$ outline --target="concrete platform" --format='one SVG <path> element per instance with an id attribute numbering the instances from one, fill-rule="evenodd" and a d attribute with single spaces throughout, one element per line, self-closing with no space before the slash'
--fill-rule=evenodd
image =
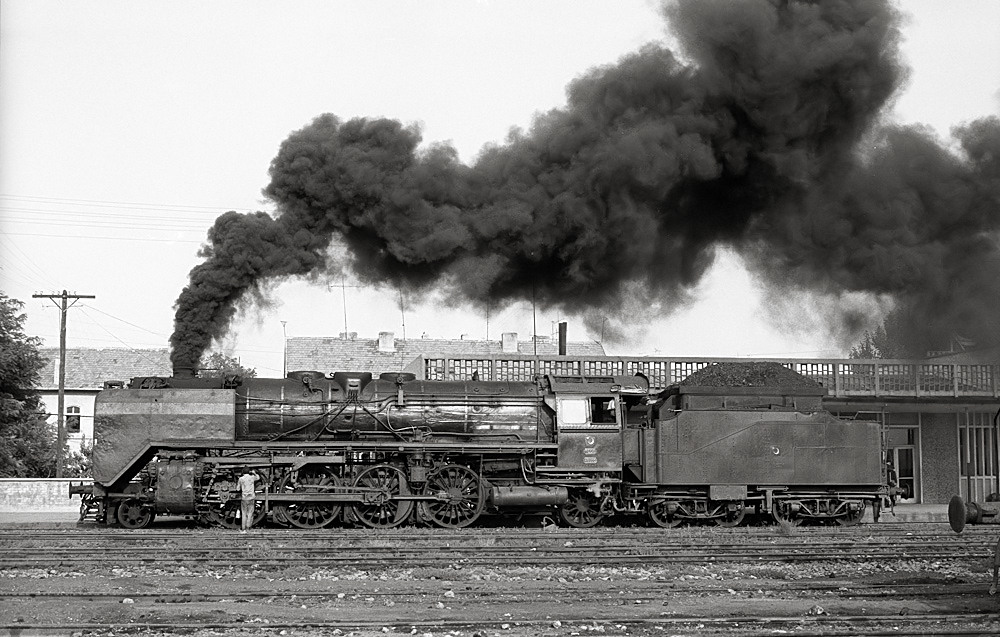
<path id="1" fill-rule="evenodd" d="M 76 527 L 79 519 L 79 510 L 68 511 L 22 512 L 0 511 L 0 528 L 8 528 L 15 527 L 19 528 L 30 527 L 48 528 L 71 527 Z"/>
<path id="2" fill-rule="evenodd" d="M 893 509 L 883 509 L 880 518 L 880 523 L 904 523 L 927 522 L 937 522 L 948 524 L 948 504 L 907 504 L 898 505 Z"/>

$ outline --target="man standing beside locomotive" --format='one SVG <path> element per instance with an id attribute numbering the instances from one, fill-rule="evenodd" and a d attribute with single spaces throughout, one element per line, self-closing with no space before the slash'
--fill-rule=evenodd
<path id="1" fill-rule="evenodd" d="M 260 478 L 255 469 L 250 469 L 242 475 L 241 475 L 237 482 L 241 493 L 241 533 L 244 533 L 252 527 L 254 518 L 255 508 L 255 484 Z"/>

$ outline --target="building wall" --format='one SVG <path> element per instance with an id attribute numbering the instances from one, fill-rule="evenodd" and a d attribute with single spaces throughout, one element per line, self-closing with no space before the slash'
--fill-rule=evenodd
<path id="1" fill-rule="evenodd" d="M 80 409 L 80 432 L 75 434 L 67 433 L 66 439 L 68 447 L 70 453 L 79 453 L 83 444 L 91 444 L 93 440 L 94 416 L 94 409 L 97 390 L 87 392 L 67 391 L 64 397 L 64 409 L 67 410 L 71 407 L 76 407 Z M 58 402 L 58 393 L 54 391 L 42 390 L 40 393 L 45 412 L 50 415 L 47 419 L 54 431 L 57 426 Z"/>
<path id="2" fill-rule="evenodd" d="M 926 504 L 947 504 L 952 496 L 959 492 L 959 457 L 957 433 L 957 414 L 938 414 L 922 413 L 921 418 L 921 434 L 922 502 Z"/>

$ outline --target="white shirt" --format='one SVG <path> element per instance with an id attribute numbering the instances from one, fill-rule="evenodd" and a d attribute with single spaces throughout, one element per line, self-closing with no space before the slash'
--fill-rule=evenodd
<path id="1" fill-rule="evenodd" d="M 253 498 L 255 494 L 254 486 L 257 478 L 251 474 L 243 474 L 238 480 L 238 484 L 241 490 L 242 498 L 245 499 L 249 499 Z"/>

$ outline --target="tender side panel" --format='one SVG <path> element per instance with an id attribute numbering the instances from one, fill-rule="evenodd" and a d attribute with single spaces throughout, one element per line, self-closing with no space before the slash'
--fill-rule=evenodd
<path id="1" fill-rule="evenodd" d="M 162 389 L 140 390 L 114 389 L 100 392 L 95 401 L 95 435 L 93 457 L 93 475 L 96 482 L 103 485 L 109 485 L 120 479 L 146 450 L 151 440 L 194 439 L 218 442 L 232 441 L 234 437 L 234 391 L 229 389 Z"/>
<path id="2" fill-rule="evenodd" d="M 798 412 L 697 411 L 679 413 L 677 417 L 660 421 L 655 438 L 657 471 L 656 482 L 663 484 L 829 485 L 871 485 L 882 483 L 878 454 L 871 451 L 880 447 L 878 423 L 839 420 L 827 414 L 805 414 Z"/>

